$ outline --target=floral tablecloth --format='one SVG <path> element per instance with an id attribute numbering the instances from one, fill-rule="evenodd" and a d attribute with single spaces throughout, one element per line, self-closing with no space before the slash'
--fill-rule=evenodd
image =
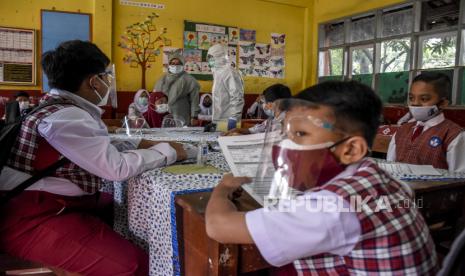
<path id="1" fill-rule="evenodd" d="M 113 186 L 115 205 L 115 220 L 114 229 L 121 234 L 146 250 L 150 256 L 150 275 L 180 275 L 180 263 L 178 249 L 174 200 L 176 195 L 186 193 L 207 191 L 214 187 L 222 177 L 222 173 L 202 174 L 173 174 L 164 172 L 161 167 L 144 173 L 125 182 L 115 182 Z M 224 172 L 230 171 L 221 153 L 208 153 L 206 162 Z"/>
<path id="2" fill-rule="evenodd" d="M 197 130 L 193 130 L 180 128 L 168 128 L 166 129 L 147 129 L 145 134 L 139 135 L 135 134 L 129 137 L 127 134 L 123 133 L 112 134 L 111 137 L 114 139 L 126 139 L 124 140 L 133 139 L 137 139 L 142 138 L 155 141 L 166 141 L 189 142 L 199 142 L 203 138 L 208 142 L 212 142 L 217 141 L 218 135 L 219 137 L 219 132 L 205 132 Z"/>

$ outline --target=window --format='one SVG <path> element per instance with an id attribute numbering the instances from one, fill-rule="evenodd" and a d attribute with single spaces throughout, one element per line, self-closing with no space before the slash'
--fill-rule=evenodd
<path id="1" fill-rule="evenodd" d="M 320 46 L 323 47 L 327 47 L 340 45 L 344 43 L 344 22 L 341 22 L 337 23 L 327 24 L 323 26 L 323 38 L 321 42 L 320 40 Z"/>
<path id="2" fill-rule="evenodd" d="M 429 37 L 425 37 L 420 39 L 421 43 L 421 56 L 420 60 L 421 68 L 424 69 L 436 68 L 451 67 L 455 65 L 456 46 L 457 38 L 455 34 L 445 34 Z"/>
<path id="3" fill-rule="evenodd" d="M 362 41 L 369 40 L 374 38 L 376 24 L 375 23 L 375 16 L 373 15 L 368 15 L 370 16 L 366 16 L 358 18 L 352 19 L 351 24 L 351 42 L 357 42 Z"/>
<path id="4" fill-rule="evenodd" d="M 451 105 L 465 105 L 465 0 L 408 0 L 400 4 L 358 14 L 354 14 L 325 24 L 320 25 L 319 43 L 318 81 L 352 79 L 373 87 L 385 104 L 406 104 L 409 88 L 412 78 L 423 71 L 438 71 L 448 75 L 451 80 L 453 89 L 448 96 Z"/>
<path id="5" fill-rule="evenodd" d="M 389 36 L 406 34 L 412 32 L 413 28 L 413 6 L 408 6 L 399 8 L 385 11 L 383 11 L 382 17 L 382 30 L 381 32 L 383 37 L 387 37 Z"/>
<path id="6" fill-rule="evenodd" d="M 362 46 L 351 49 L 351 57 L 352 63 L 351 65 L 352 75 L 369 74 L 373 73 L 373 46 L 369 45 L 371 46 Z"/>
<path id="7" fill-rule="evenodd" d="M 330 49 L 326 51 L 320 52 L 320 57 L 319 61 L 322 66 L 320 66 L 320 76 L 342 76 L 343 74 L 343 48 L 338 48 L 334 49 Z"/>
<path id="8" fill-rule="evenodd" d="M 407 71 L 410 69 L 411 43 L 409 38 L 405 38 L 403 39 L 391 40 L 385 41 L 381 43 L 380 64 L 380 72 L 392 72 Z"/>
<path id="9" fill-rule="evenodd" d="M 457 26 L 459 17 L 460 4 L 460 0 L 431 0 L 429 1 L 422 2 L 421 30 L 423 31 L 435 29 L 440 29 L 450 27 Z"/>

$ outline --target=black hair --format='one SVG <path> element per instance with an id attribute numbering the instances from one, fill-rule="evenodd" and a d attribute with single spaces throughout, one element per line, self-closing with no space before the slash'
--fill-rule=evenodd
<path id="1" fill-rule="evenodd" d="M 295 98 L 307 101 L 317 105 L 323 105 L 332 109 L 336 120 L 335 127 L 340 130 L 349 133 L 358 132 L 362 132 L 365 139 L 369 147 L 371 147 L 378 128 L 380 123 L 382 108 L 382 103 L 380 99 L 371 88 L 356 81 L 328 81 L 308 88 L 299 93 Z"/>
<path id="2" fill-rule="evenodd" d="M 111 60 L 94 44 L 88 41 L 74 40 L 61 43 L 56 49 L 48 51 L 43 54 L 41 62 L 44 71 L 48 79 L 48 83 L 51 88 L 56 88 L 65 90 L 73 93 L 78 91 L 84 79 L 91 75 L 103 73 Z"/>
<path id="3" fill-rule="evenodd" d="M 412 84 L 421 81 L 434 86 L 434 90 L 438 95 L 441 98 L 447 98 L 451 90 L 451 83 L 450 78 L 446 75 L 442 73 L 438 72 L 423 72 L 419 75 L 418 75 L 413 79 Z"/>
<path id="4" fill-rule="evenodd" d="M 291 98 L 291 93 L 290 89 L 286 85 L 280 84 L 274 84 L 265 89 L 262 93 L 264 97 L 266 102 L 273 102 L 279 99 Z"/>
<path id="5" fill-rule="evenodd" d="M 14 97 L 15 99 L 19 97 L 25 97 L 29 98 L 30 96 L 27 92 L 23 91 L 18 91 L 15 95 Z"/>

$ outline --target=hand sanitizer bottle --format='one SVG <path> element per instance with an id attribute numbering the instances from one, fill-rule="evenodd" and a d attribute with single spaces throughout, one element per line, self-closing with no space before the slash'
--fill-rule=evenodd
<path id="1" fill-rule="evenodd" d="M 202 166 L 204 166 L 206 162 L 208 151 L 208 145 L 205 138 L 202 137 L 199 143 L 198 148 L 197 161 L 197 165 Z"/>

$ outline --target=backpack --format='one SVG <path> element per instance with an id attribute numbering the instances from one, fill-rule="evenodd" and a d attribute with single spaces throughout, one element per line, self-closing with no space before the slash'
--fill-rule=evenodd
<path id="1" fill-rule="evenodd" d="M 0 124 L 0 175 L 7 162 L 21 129 L 22 124 L 28 116 L 45 107 L 52 105 L 63 103 L 69 103 L 62 100 L 51 100 L 30 110 L 28 113 L 21 114 L 19 107 L 19 103 L 15 101 L 6 104 L 6 118 L 4 123 Z M 8 200 L 17 195 L 30 186 L 42 178 L 49 175 L 53 174 L 55 170 L 69 162 L 68 158 L 61 158 L 61 159 L 52 164 L 48 167 L 38 172 L 11 190 L 5 193 L 3 197 L 0 198 L 0 205 L 6 203 Z"/>

